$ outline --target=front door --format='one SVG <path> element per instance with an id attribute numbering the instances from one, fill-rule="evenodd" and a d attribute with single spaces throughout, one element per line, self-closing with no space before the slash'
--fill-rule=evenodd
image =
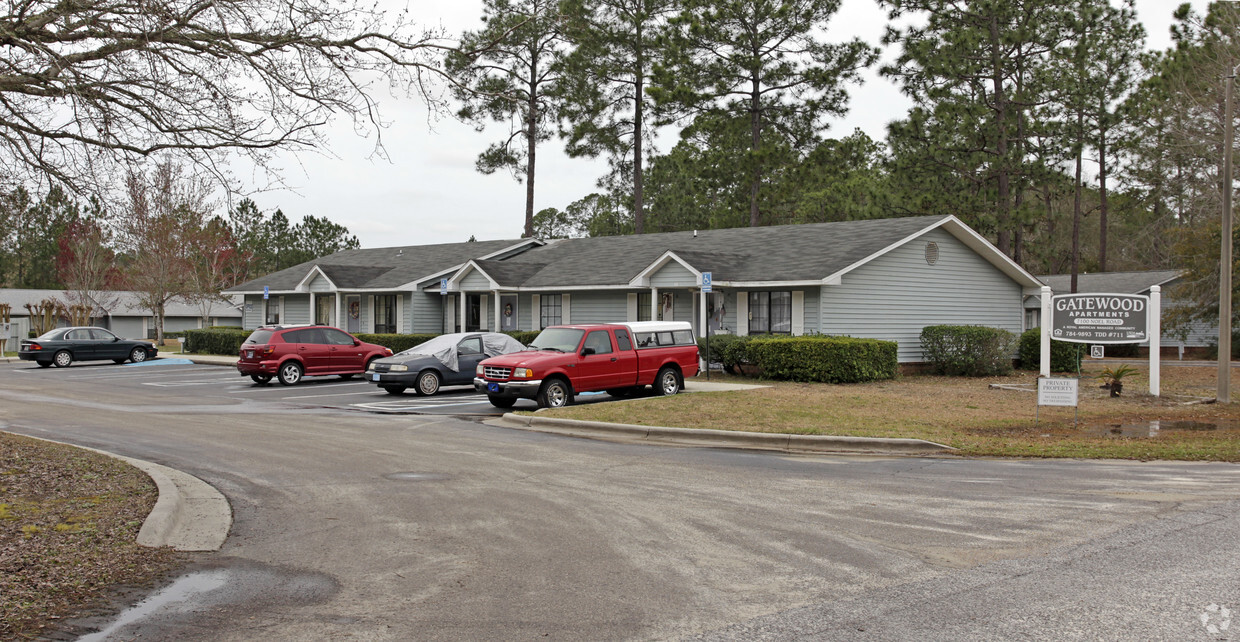
<path id="1" fill-rule="evenodd" d="M 360 295 L 348 295 L 346 301 L 347 331 L 352 334 L 356 334 L 360 332 Z"/>
<path id="2" fill-rule="evenodd" d="M 481 295 L 475 294 L 467 294 L 465 300 L 466 304 L 465 319 L 465 332 L 475 332 L 481 330 Z"/>
<path id="3" fill-rule="evenodd" d="M 518 312 L 517 307 L 519 298 L 515 295 L 502 295 L 500 298 L 501 311 L 500 320 L 500 332 L 509 332 L 518 330 Z"/>

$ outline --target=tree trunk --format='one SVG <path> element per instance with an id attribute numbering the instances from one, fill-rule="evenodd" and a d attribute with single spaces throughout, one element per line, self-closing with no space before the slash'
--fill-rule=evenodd
<path id="1" fill-rule="evenodd" d="M 528 89 L 527 119 L 525 124 L 527 149 L 526 174 L 526 190 L 525 223 L 522 238 L 530 238 L 534 237 L 534 228 L 533 224 L 534 212 L 535 176 L 538 114 L 537 90 L 538 86 L 537 63 L 531 62 Z"/>
<path id="2" fill-rule="evenodd" d="M 761 119 L 759 89 L 758 79 L 754 78 L 753 85 L 750 111 L 751 119 L 751 150 L 752 176 L 750 188 L 750 227 L 758 227 L 760 222 L 758 201 L 761 179 L 761 171 L 757 162 L 757 158 L 761 142 Z"/>
<path id="3" fill-rule="evenodd" d="M 1011 256 L 1010 211 L 1008 200 L 1010 192 L 1008 160 L 1007 120 L 1008 112 L 1003 83 L 1003 68 L 999 26 L 997 16 L 991 16 L 989 23 L 989 32 L 992 67 L 992 88 L 995 106 L 997 182 L 998 186 L 996 209 L 997 247 L 1005 255 Z"/>
<path id="4" fill-rule="evenodd" d="M 1081 179 L 1082 175 L 1083 147 L 1080 134 L 1083 130 L 1083 112 L 1078 110 L 1077 121 L 1077 127 L 1078 139 L 1076 152 L 1074 190 L 1073 222 L 1071 258 L 1071 293 L 1077 293 L 1078 288 L 1079 254 L 1079 235 L 1081 218 L 1082 184 Z"/>
<path id="5" fill-rule="evenodd" d="M 633 213 L 634 217 L 634 232 L 639 235 L 644 233 L 643 173 L 643 150 L 644 82 L 644 63 L 640 50 L 637 55 L 637 70 L 634 95 L 634 149 L 633 153 L 634 175 L 633 179 L 634 201 Z M 638 38 L 642 37 L 639 30 Z"/>

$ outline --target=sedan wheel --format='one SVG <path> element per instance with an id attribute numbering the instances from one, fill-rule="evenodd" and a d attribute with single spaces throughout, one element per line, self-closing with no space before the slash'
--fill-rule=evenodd
<path id="1" fill-rule="evenodd" d="M 289 361 L 282 365 L 278 372 L 278 376 L 279 382 L 283 385 L 288 386 L 297 384 L 302 378 L 303 374 L 303 369 L 301 365 L 294 361 Z"/>
<path id="2" fill-rule="evenodd" d="M 148 355 L 146 350 L 140 347 L 135 347 L 130 353 L 129 360 L 134 363 L 140 363 L 146 361 Z"/>
<path id="3" fill-rule="evenodd" d="M 54 355 L 53 362 L 56 367 L 68 367 L 74 361 L 71 353 L 66 350 L 61 350 Z"/>
<path id="4" fill-rule="evenodd" d="M 436 394 L 439 390 L 441 383 L 440 375 L 435 370 L 426 370 L 421 373 L 418 378 L 415 390 L 419 395 L 430 396 Z"/>

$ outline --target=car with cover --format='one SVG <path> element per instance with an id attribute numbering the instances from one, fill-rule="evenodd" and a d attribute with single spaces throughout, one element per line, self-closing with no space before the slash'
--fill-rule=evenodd
<path id="1" fill-rule="evenodd" d="M 392 350 L 383 346 L 363 342 L 347 332 L 331 326 L 319 325 L 273 325 L 256 328 L 242 344 L 236 366 L 241 375 L 250 377 L 255 383 L 266 384 L 274 377 L 283 385 L 295 385 L 307 376 L 338 375 L 346 379 L 365 372 L 374 360 L 392 355 Z"/>
<path id="2" fill-rule="evenodd" d="M 540 407 L 560 407 L 570 404 L 577 393 L 605 390 L 614 397 L 627 396 L 650 385 L 660 395 L 677 394 L 683 387 L 685 377 L 695 376 L 699 370 L 698 347 L 689 322 L 652 321 L 623 324 L 593 324 L 554 326 L 544 329 L 529 346 L 528 350 L 483 360 L 476 368 L 474 386 L 477 391 L 486 393 L 493 406 L 510 409 L 521 398 L 534 399 Z"/>
<path id="3" fill-rule="evenodd" d="M 410 388 L 418 395 L 428 396 L 436 394 L 444 386 L 471 384 L 478 363 L 484 359 L 524 350 L 525 346 L 509 335 L 493 332 L 473 332 L 444 334 L 392 356 L 373 361 L 365 377 L 390 394 L 400 394 Z"/>
<path id="4" fill-rule="evenodd" d="M 111 360 L 119 364 L 128 360 L 134 363 L 140 363 L 156 357 L 159 350 L 149 341 L 125 339 L 102 327 L 67 327 L 50 330 L 34 339 L 22 340 L 19 345 L 19 360 L 35 361 L 40 367 L 67 367 L 75 361 Z"/>

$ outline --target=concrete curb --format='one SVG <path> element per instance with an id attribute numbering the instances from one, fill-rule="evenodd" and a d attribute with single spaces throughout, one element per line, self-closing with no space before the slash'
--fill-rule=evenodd
<path id="1" fill-rule="evenodd" d="M 155 548 L 169 546 L 179 551 L 217 551 L 223 546 L 232 525 L 231 508 L 223 494 L 207 483 L 189 474 L 165 466 L 93 449 L 89 449 L 121 460 L 138 468 L 152 478 L 158 488 L 159 496 L 155 506 L 144 522 L 136 539 L 139 545 Z"/>
<path id="2" fill-rule="evenodd" d="M 500 418 L 485 423 L 529 430 L 619 442 L 701 446 L 763 450 L 797 453 L 860 453 L 929 454 L 955 451 L 952 447 L 923 440 L 909 439 L 784 434 L 647 426 L 538 417 L 507 413 Z"/>
<path id="3" fill-rule="evenodd" d="M 215 551 L 221 548 L 231 528 L 232 522 L 231 508 L 223 494 L 207 483 L 189 474 L 161 465 L 120 455 L 106 451 L 63 442 L 21 435 L 25 437 L 91 451 L 123 461 L 141 470 L 156 483 L 159 499 L 139 530 L 137 544 L 148 547 L 171 547 L 179 551 Z"/>

